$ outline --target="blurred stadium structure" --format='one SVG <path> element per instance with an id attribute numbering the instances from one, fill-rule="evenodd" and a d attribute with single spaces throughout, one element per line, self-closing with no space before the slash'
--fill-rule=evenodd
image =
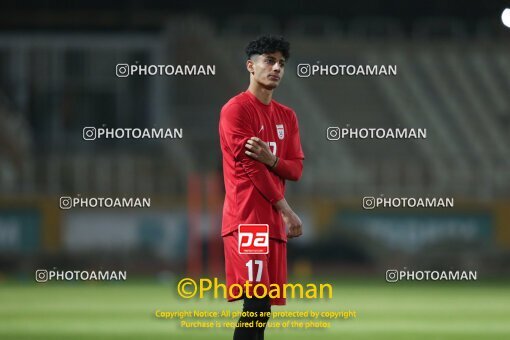
<path id="1" fill-rule="evenodd" d="M 293 46 L 284 81 L 276 93 L 276 99 L 294 108 L 299 117 L 306 160 L 302 182 L 288 184 L 288 195 L 305 220 L 305 237 L 294 245 L 300 255 L 291 259 L 296 274 L 339 266 L 355 271 L 399 265 L 471 266 L 498 275 L 510 269 L 510 95 L 509 33 L 499 24 L 499 18 L 479 19 L 468 27 L 465 22 L 445 17 L 422 18 L 408 26 L 393 17 L 360 17 L 345 21 L 329 16 L 292 16 L 283 23 L 270 16 L 256 15 L 234 16 L 219 23 L 209 17 L 181 15 L 166 19 L 160 30 L 71 32 L 1 32 L 0 43 L 0 271 L 15 273 L 40 266 L 93 265 L 122 266 L 147 275 L 164 270 L 201 272 L 202 261 L 209 265 L 210 274 L 222 270 L 217 261 L 222 257 L 219 223 L 222 196 L 221 161 L 217 131 L 219 110 L 229 98 L 247 88 L 243 49 L 248 41 L 259 34 L 271 32 L 284 34 Z M 446 211 L 396 211 L 364 212 L 361 208 L 362 196 L 455 196 L 457 208 Z M 154 198 L 151 209 L 127 212 L 96 209 L 58 210 L 58 196 L 142 195 Z M 82 130 L 84 126 L 129 127 L 178 127 L 184 130 L 183 140 L 115 140 L 83 141 Z M 398 64 L 398 77 L 296 77 L 298 63 L 349 64 Z M 360 140 L 326 141 L 327 126 L 347 126 L 356 127 L 412 127 L 428 129 L 427 140 Z M 216 64 L 215 77 L 114 76 L 116 63 L 145 64 Z"/>

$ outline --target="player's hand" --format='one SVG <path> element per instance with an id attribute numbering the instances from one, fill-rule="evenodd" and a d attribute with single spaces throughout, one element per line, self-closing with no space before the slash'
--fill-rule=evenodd
<path id="1" fill-rule="evenodd" d="M 290 238 L 298 237 L 302 235 L 302 222 L 300 218 L 291 210 L 287 211 L 283 211 L 281 212 L 283 220 L 286 226 L 288 226 L 288 230 L 287 237 Z"/>
<path id="2" fill-rule="evenodd" d="M 269 146 L 263 141 L 257 137 L 251 137 L 245 145 L 246 150 L 245 153 L 250 157 L 263 163 L 268 166 L 272 166 L 276 161 L 276 157 L 270 150 Z"/>

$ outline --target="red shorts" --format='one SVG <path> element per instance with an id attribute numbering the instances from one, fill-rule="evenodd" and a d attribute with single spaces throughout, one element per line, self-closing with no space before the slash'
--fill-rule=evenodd
<path id="1" fill-rule="evenodd" d="M 258 284 L 262 284 L 267 287 L 268 292 L 271 284 L 278 284 L 282 295 L 284 289 L 283 285 L 287 283 L 287 250 L 285 241 L 269 238 L 269 254 L 240 254 L 238 247 L 238 231 L 234 231 L 223 237 L 225 259 L 226 277 L 227 288 L 234 284 L 237 284 L 243 287 L 248 280 L 254 286 Z M 278 298 L 271 298 L 271 305 L 286 305 L 286 299 L 282 297 Z M 228 302 L 239 300 L 239 289 L 232 289 L 233 294 L 228 296 Z M 257 290 L 258 295 L 264 294 Z"/>

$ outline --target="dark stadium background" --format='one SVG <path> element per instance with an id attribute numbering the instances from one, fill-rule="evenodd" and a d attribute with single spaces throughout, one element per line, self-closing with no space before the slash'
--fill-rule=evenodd
<path id="1" fill-rule="evenodd" d="M 221 2 L 187 1 L 3 1 L 0 5 L 0 288 L 0 316 L 0 338 L 64 338 L 77 335 L 109 338 L 124 335 L 82 321 L 91 316 L 67 313 L 73 304 L 90 303 L 102 316 L 100 322 L 108 325 L 110 316 L 99 303 L 125 288 L 127 297 L 152 291 L 150 298 L 133 301 L 131 320 L 124 333 L 140 338 L 170 334 L 190 336 L 170 322 L 164 325 L 149 317 L 155 308 L 179 309 L 183 305 L 175 293 L 176 282 L 185 276 L 224 278 L 220 224 L 223 193 L 217 123 L 222 104 L 248 86 L 243 49 L 248 41 L 264 33 L 283 34 L 291 43 L 291 55 L 282 84 L 275 93 L 275 99 L 295 109 L 299 119 L 302 142 L 306 158 L 301 182 L 287 184 L 287 199 L 304 221 L 304 237 L 289 243 L 289 270 L 293 282 L 330 280 L 337 283 L 335 308 L 356 308 L 366 319 L 322 334 L 339 334 L 370 338 L 378 331 L 390 338 L 466 338 L 463 329 L 477 311 L 494 313 L 489 321 L 481 320 L 470 334 L 504 339 L 510 332 L 503 324 L 509 297 L 506 291 L 510 270 L 510 30 L 501 24 L 501 13 L 509 1 L 364 1 Z M 446 307 L 473 298 L 469 308 L 453 307 L 443 316 L 460 315 L 454 325 L 437 326 L 437 320 L 416 321 L 412 329 L 394 325 L 410 315 L 420 319 L 420 305 L 401 305 L 389 323 L 371 320 L 374 300 L 391 310 L 393 300 L 432 303 L 437 296 Z M 326 140 L 327 126 L 402 127 L 428 128 L 427 140 Z M 398 64 L 397 77 L 296 77 L 296 66 L 300 64 Z M 87 126 L 141 128 L 162 127 L 183 128 L 183 140 L 82 140 L 82 129 Z M 36 269 L 128 271 L 128 282 L 114 285 L 86 283 L 40 284 L 33 279 Z M 386 269 L 418 270 L 477 270 L 478 282 L 461 284 L 421 282 L 397 287 L 385 282 Z M 115 77 L 115 64 L 216 64 L 216 75 L 191 77 L 149 76 Z M 150 209 L 59 209 L 59 196 L 142 196 L 153 198 Z M 455 197 L 454 209 L 362 209 L 363 196 Z M 21 308 L 35 307 L 34 315 L 26 315 Z M 431 304 L 422 311 L 428 315 L 438 306 Z M 131 300 L 123 295 L 109 305 Z M 206 302 L 195 301 L 197 308 L 207 308 Z M 333 308 L 325 301 L 320 308 Z M 47 312 L 47 319 L 35 320 Z"/>

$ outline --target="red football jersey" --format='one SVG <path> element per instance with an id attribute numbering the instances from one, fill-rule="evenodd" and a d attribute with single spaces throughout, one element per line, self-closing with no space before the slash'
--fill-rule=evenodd
<path id="1" fill-rule="evenodd" d="M 238 225 L 243 223 L 268 224 L 271 238 L 286 240 L 286 232 L 281 215 L 271 204 L 284 198 L 285 188 L 285 180 L 273 172 L 264 164 L 251 158 L 245 154 L 245 143 L 252 137 L 258 137 L 268 144 L 273 154 L 283 160 L 303 160 L 304 156 L 301 145 L 297 118 L 293 110 L 273 100 L 267 105 L 261 102 L 250 92 L 246 91 L 234 97 L 224 105 L 221 111 L 219 126 L 220 141 L 223 157 L 223 170 L 226 193 L 223 210 L 222 237 L 237 229 Z"/>

